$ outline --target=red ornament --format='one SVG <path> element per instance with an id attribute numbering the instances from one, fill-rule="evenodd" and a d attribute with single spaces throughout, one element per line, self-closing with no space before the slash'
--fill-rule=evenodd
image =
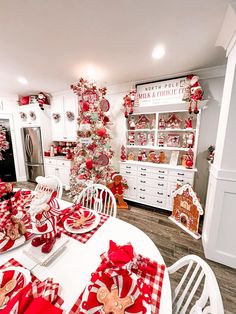
<path id="1" fill-rule="evenodd" d="M 86 167 L 89 171 L 90 170 L 93 168 L 93 160 L 91 159 L 87 159 L 86 162 Z"/>
<path id="2" fill-rule="evenodd" d="M 101 137 L 105 137 L 106 133 L 106 129 L 105 128 L 102 128 L 98 129 L 96 133 L 97 133 L 97 135 Z"/>
<path id="3" fill-rule="evenodd" d="M 88 112 L 90 108 L 89 102 L 80 100 L 80 105 L 83 112 Z"/>

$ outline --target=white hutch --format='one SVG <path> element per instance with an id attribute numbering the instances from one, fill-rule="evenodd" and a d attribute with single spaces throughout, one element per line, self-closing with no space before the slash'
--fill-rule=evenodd
<path id="1" fill-rule="evenodd" d="M 176 79 L 168 81 L 159 82 L 142 85 L 137 87 L 137 93 L 139 97 L 139 107 L 135 108 L 135 113 L 129 116 L 126 120 L 126 152 L 127 160 L 120 163 L 120 172 L 127 181 L 128 187 L 124 195 L 124 199 L 151 206 L 168 210 L 172 210 L 172 202 L 171 195 L 176 189 L 177 184 L 181 185 L 187 183 L 194 185 L 194 176 L 197 171 L 195 167 L 195 163 L 197 152 L 201 110 L 196 114 L 189 115 L 187 103 L 182 101 L 183 87 L 181 90 L 180 79 Z M 191 147 L 193 155 L 193 164 L 191 168 L 186 167 L 185 159 Z M 157 88 L 160 90 L 172 92 L 173 96 L 165 96 L 164 92 L 162 93 L 163 97 L 159 97 L 154 93 Z M 206 101 L 200 101 L 199 108 L 205 107 Z M 191 119 L 190 126 L 185 121 Z"/>

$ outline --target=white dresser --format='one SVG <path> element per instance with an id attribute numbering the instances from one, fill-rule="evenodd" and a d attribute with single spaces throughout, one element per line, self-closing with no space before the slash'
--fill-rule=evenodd
<path id="1" fill-rule="evenodd" d="M 165 164 L 156 164 L 148 162 L 124 161 L 126 162 L 120 162 L 120 172 L 125 179 L 126 179 L 129 186 L 124 195 L 124 199 L 167 210 L 172 210 L 171 201 L 171 193 L 175 190 L 178 183 L 182 185 L 186 183 L 193 185 L 194 177 L 194 173 L 198 170 L 194 169 L 187 169 L 181 166 L 172 166 Z"/>

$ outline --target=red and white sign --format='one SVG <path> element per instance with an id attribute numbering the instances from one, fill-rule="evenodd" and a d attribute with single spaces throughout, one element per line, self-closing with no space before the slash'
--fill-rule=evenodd
<path id="1" fill-rule="evenodd" d="M 180 78 L 150 83 L 145 84 L 137 85 L 137 95 L 139 102 L 139 106 L 149 106 L 162 105 L 180 103 L 184 103 L 184 101 L 182 100 L 186 85 L 186 77 L 182 77 Z"/>

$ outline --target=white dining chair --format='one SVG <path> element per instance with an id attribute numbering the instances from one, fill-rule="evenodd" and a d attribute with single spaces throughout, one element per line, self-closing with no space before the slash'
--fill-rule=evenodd
<path id="1" fill-rule="evenodd" d="M 79 203 L 84 207 L 88 209 L 92 209 L 100 213 L 102 213 L 106 214 L 110 216 L 116 217 L 117 209 L 116 199 L 115 198 L 112 192 L 106 186 L 99 184 L 92 184 L 82 190 L 78 197 L 76 202 L 77 204 Z"/>
<path id="2" fill-rule="evenodd" d="M 186 269 L 180 281 L 176 287 L 173 292 L 172 305 L 173 314 L 183 314 L 187 313 L 194 314 L 224 314 L 223 304 L 220 291 L 218 285 L 217 281 L 213 272 L 209 265 L 201 258 L 195 255 L 189 255 L 182 258 L 168 268 L 169 275 L 176 273 L 185 266 Z M 198 299 L 194 302 L 193 299 Z"/>
<path id="3" fill-rule="evenodd" d="M 56 176 L 52 175 L 49 175 L 45 177 L 39 176 L 36 179 L 37 184 L 35 188 L 35 191 L 42 190 L 42 187 L 48 186 L 49 189 L 53 189 L 53 190 L 57 191 L 57 198 L 60 199 L 62 198 L 63 189 L 61 180 Z"/>

